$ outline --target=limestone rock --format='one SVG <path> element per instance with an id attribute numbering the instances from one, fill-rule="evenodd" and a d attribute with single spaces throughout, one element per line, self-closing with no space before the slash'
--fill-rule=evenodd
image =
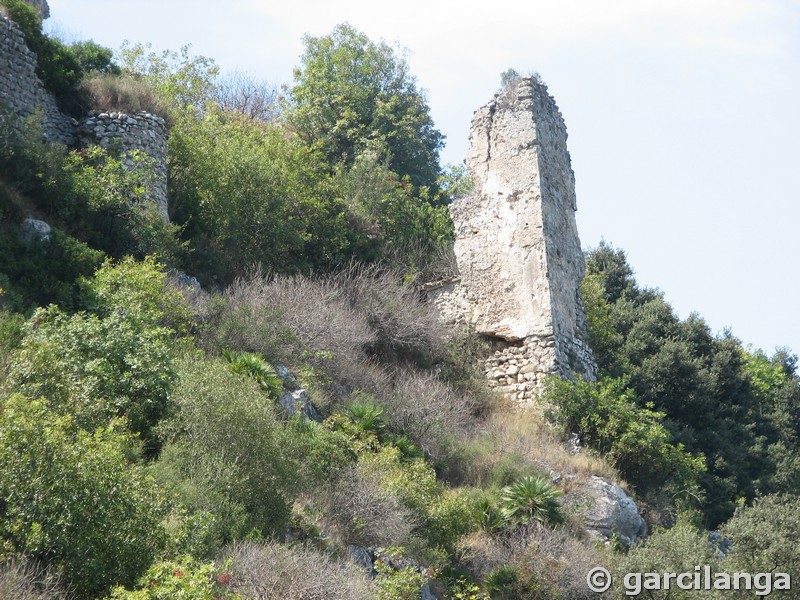
<path id="1" fill-rule="evenodd" d="M 479 332 L 510 340 L 551 334 L 560 329 L 566 335 L 575 335 L 582 320 L 577 301 L 578 286 L 584 271 L 584 260 L 577 231 L 574 177 L 566 144 L 566 126 L 545 85 L 532 78 L 525 78 L 477 111 L 473 118 L 470 149 L 466 161 L 476 187 L 475 195 L 455 201 L 451 209 L 456 232 L 455 252 L 463 286 L 474 312 L 472 320 Z"/>
<path id="2" fill-rule="evenodd" d="M 49 6 L 47 0 L 25 0 L 25 2 L 35 8 L 38 14 L 40 19 L 44 20 L 50 17 L 50 13 Z"/>
<path id="3" fill-rule="evenodd" d="M 624 544 L 629 545 L 647 534 L 647 525 L 641 516 L 635 503 L 622 488 L 601 477 L 593 476 L 589 481 L 585 490 L 587 502 L 583 515 L 588 532 L 598 539 L 609 540 L 615 533 Z"/>
<path id="4" fill-rule="evenodd" d="M 298 411 L 303 418 L 308 421 L 322 422 L 322 418 L 316 408 L 312 403 L 308 394 L 305 389 L 292 390 L 284 389 L 284 392 L 279 400 L 280 405 L 284 408 L 289 415 L 295 415 Z"/>
<path id="5" fill-rule="evenodd" d="M 299 386 L 296 378 L 286 366 L 281 364 L 276 364 L 275 369 L 278 375 L 281 380 L 284 387 L 289 390 L 297 390 Z"/>
<path id="6" fill-rule="evenodd" d="M 35 219 L 29 217 L 24 220 L 21 226 L 21 239 L 25 242 L 30 242 L 36 240 L 46 241 L 49 242 L 52 238 L 52 231 L 50 225 L 44 221 Z"/>

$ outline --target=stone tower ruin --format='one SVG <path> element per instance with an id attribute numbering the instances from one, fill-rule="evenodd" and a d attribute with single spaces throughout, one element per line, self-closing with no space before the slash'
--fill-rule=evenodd
<path id="1" fill-rule="evenodd" d="M 475 185 L 474 194 L 454 202 L 450 208 L 456 235 L 455 248 L 459 277 L 447 283 L 429 286 L 428 293 L 446 321 L 470 323 L 477 332 L 491 338 L 496 349 L 485 363 L 487 377 L 511 397 L 521 402 L 531 401 L 547 375 L 595 377 L 596 367 L 586 340 L 586 321 L 578 289 L 584 273 L 584 259 L 577 231 L 574 176 L 566 143 L 567 133 L 561 113 L 543 83 L 529 76 L 514 83 L 474 113 L 471 131 L 471 147 L 465 160 Z"/>

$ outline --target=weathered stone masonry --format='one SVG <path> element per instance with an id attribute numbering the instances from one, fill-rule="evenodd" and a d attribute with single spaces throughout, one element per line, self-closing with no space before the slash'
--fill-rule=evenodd
<path id="1" fill-rule="evenodd" d="M 76 122 L 60 112 L 52 95 L 46 90 L 36 74 L 36 54 L 28 49 L 21 31 L 15 23 L 0 13 L 0 101 L 14 114 L 23 119 L 27 118 L 39 111 L 42 115 L 44 135 L 47 140 L 73 144 Z"/>
<path id="2" fill-rule="evenodd" d="M 585 313 L 579 297 L 579 285 L 584 273 L 584 259 L 577 232 L 574 176 L 566 143 L 567 134 L 563 118 L 544 84 L 532 78 L 524 78 L 479 109 L 473 117 L 470 149 L 466 161 L 476 187 L 475 194 L 452 203 L 451 212 L 456 231 L 455 252 L 461 278 L 429 288 L 427 293 L 447 321 L 470 323 L 477 332 L 493 338 L 496 349 L 484 364 L 490 381 L 519 402 L 531 401 L 547 375 L 595 377 L 596 367 L 586 341 Z"/>
<path id="3" fill-rule="evenodd" d="M 108 149 L 116 146 L 124 155 L 134 150 L 141 150 L 154 159 L 157 182 L 153 191 L 153 199 L 163 219 L 168 220 L 166 147 L 168 133 L 163 118 L 144 112 L 135 115 L 94 112 L 80 123 L 61 113 L 52 95 L 46 90 L 36 74 L 36 55 L 26 46 L 22 32 L 15 23 L 0 13 L 0 104 L 21 120 L 41 113 L 43 133 L 46 141 L 83 145 L 98 144 Z M 48 10 L 45 2 L 34 3 L 39 10 Z"/>
<path id="4" fill-rule="evenodd" d="M 117 146 L 124 151 L 140 150 L 154 159 L 154 167 L 156 171 L 156 186 L 153 192 L 154 200 L 163 220 L 168 221 L 167 178 L 167 129 L 163 118 L 146 112 L 141 112 L 134 115 L 119 113 L 103 113 L 94 111 L 80 125 L 77 132 L 80 143 L 84 145 L 96 143 L 107 149 L 113 149 Z"/>

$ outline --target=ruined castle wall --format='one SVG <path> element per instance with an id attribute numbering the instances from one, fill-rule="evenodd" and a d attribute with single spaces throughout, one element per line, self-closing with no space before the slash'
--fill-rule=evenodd
<path id="1" fill-rule="evenodd" d="M 164 120 L 158 116 L 143 112 L 132 115 L 119 113 L 93 112 L 80 123 L 61 113 L 52 95 L 46 90 L 36 74 L 37 57 L 26 45 L 22 32 L 15 23 L 0 13 L 0 106 L 17 117 L 12 120 L 20 134 L 23 120 L 32 116 L 41 117 L 45 141 L 53 141 L 71 145 L 78 143 L 85 145 L 98 144 L 105 148 L 119 151 L 124 158 L 135 150 L 141 150 L 152 158 L 156 175 L 152 197 L 160 214 L 166 222 L 168 217 L 166 145 L 168 133 Z M 31 2 L 40 11 L 47 11 L 47 2 Z"/>
<path id="2" fill-rule="evenodd" d="M 95 111 L 91 113 L 88 118 L 82 121 L 78 129 L 78 137 L 82 144 L 98 144 L 107 149 L 129 154 L 134 150 L 140 150 L 154 159 L 153 165 L 156 172 L 155 188 L 153 192 L 153 199 L 163 219 L 168 222 L 167 175 L 167 140 L 168 134 L 164 119 L 158 116 L 145 112 L 130 114 L 112 112 L 108 113 Z"/>
<path id="3" fill-rule="evenodd" d="M 523 402 L 532 400 L 548 375 L 596 377 L 596 367 L 586 340 L 585 313 L 579 297 L 579 286 L 585 270 L 575 217 L 576 205 L 574 176 L 566 143 L 567 131 L 561 114 L 543 82 L 525 77 L 475 112 L 471 133 L 471 147 L 465 160 L 475 183 L 475 193 L 450 205 L 456 236 L 454 248 L 461 280 L 425 290 L 445 321 L 471 324 L 477 332 L 491 338 L 495 347 L 483 366 L 490 382 L 510 397 Z"/>
<path id="4" fill-rule="evenodd" d="M 43 133 L 47 140 L 69 144 L 74 141 L 74 121 L 60 112 L 53 96 L 46 90 L 36 74 L 36 54 L 28 49 L 21 31 L 15 23 L 0 13 L 0 102 L 14 114 L 23 119 L 38 113 L 42 116 Z"/>

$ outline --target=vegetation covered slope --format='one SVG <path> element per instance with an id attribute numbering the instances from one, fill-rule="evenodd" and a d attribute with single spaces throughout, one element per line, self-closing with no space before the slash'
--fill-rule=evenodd
<path id="1" fill-rule="evenodd" d="M 696 316 L 681 323 L 659 293 L 638 288 L 622 253 L 604 245 L 589 254 L 584 294 L 594 350 L 604 374 L 598 383 L 554 381 L 544 400 L 556 429 L 536 412 L 517 411 L 488 391 L 475 365 L 486 348 L 471 332 L 443 327 L 412 284 L 434 272 L 453 237 L 445 207 L 452 194 L 469 186 L 459 171 L 438 166 L 440 139 L 402 55 L 343 24 L 326 37 L 307 38 L 301 66 L 283 101 L 258 82 L 220 79 L 213 61 L 184 52 L 155 55 L 136 45 L 121 50 L 120 65 L 89 63 L 68 92 L 79 106 L 110 110 L 159 107 L 171 124 L 169 152 L 171 226 L 156 218 L 142 199 L 151 173 L 146 157 L 42 143 L 36 119 L 24 125 L 24 136 L 4 118 L 0 190 L 0 597 L 153 599 L 196 598 L 415 598 L 426 584 L 441 598 L 591 598 L 585 574 L 599 564 L 617 572 L 680 567 L 688 558 L 713 561 L 718 568 L 797 572 L 798 486 L 796 476 L 798 381 L 792 356 L 746 350 L 731 335 L 713 336 Z M 592 543 L 582 529 L 580 485 L 595 474 L 626 478 L 654 525 L 673 526 L 628 552 Z M 31 213 L 54 225 L 52 240 L 20 240 L 19 223 Z M 727 522 L 721 531 L 735 546 L 726 559 L 712 554 L 701 528 Z M 577 456 L 565 451 L 562 436 L 577 431 L 587 447 Z M 318 421 L 297 415 L 304 389 L 321 415 Z M 182 284 L 176 267 L 199 277 L 208 292 Z"/>

